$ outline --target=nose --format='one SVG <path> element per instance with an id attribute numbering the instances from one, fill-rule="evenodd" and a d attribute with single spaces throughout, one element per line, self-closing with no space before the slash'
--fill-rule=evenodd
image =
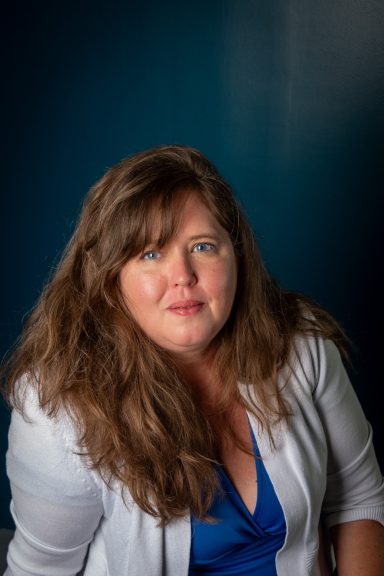
<path id="1" fill-rule="evenodd" d="M 170 277 L 171 283 L 175 286 L 192 286 L 196 283 L 197 279 L 191 260 L 188 254 L 179 254 L 174 256 L 170 265 Z"/>

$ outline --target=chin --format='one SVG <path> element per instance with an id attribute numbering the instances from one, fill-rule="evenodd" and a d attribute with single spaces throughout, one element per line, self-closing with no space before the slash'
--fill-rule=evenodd
<path id="1" fill-rule="evenodd" d="M 188 356 L 190 355 L 202 358 L 211 346 L 214 338 L 206 339 L 190 339 L 182 339 L 168 343 L 163 347 L 169 352 L 176 355 L 181 356 L 185 355 Z"/>

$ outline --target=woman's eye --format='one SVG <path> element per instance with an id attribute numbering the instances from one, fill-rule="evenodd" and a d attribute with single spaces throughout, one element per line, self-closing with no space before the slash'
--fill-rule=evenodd
<path id="1" fill-rule="evenodd" d="M 151 250 L 144 252 L 141 258 L 144 260 L 155 260 L 160 257 L 160 253 L 154 250 Z"/>
<path id="2" fill-rule="evenodd" d="M 204 242 L 199 242 L 201 243 L 196 244 L 193 249 L 194 252 L 202 252 L 213 251 L 215 248 L 216 247 L 212 244 Z"/>

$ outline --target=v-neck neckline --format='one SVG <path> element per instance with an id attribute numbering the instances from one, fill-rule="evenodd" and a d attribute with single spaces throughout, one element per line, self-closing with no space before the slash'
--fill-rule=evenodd
<path id="1" fill-rule="evenodd" d="M 247 416 L 253 452 L 255 467 L 257 491 L 255 507 L 252 513 L 245 504 L 236 487 L 231 479 L 224 466 L 221 467 L 221 471 L 230 487 L 234 498 L 238 503 L 239 506 L 254 523 L 259 515 L 262 503 L 263 487 L 263 481 L 261 471 L 261 461 L 260 454 L 255 436 L 248 416 Z"/>

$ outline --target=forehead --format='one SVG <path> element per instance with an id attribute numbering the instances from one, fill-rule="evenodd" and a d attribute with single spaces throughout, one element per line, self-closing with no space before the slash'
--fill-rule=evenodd
<path id="1" fill-rule="evenodd" d="M 198 191 L 191 189 L 188 189 L 179 191 L 170 197 L 165 196 L 159 198 L 152 203 L 148 211 L 146 221 L 146 235 L 147 241 L 155 242 L 159 244 L 164 244 L 186 227 L 192 222 L 198 223 L 201 220 L 213 227 L 220 229 L 221 227 L 209 204 Z"/>
<path id="2" fill-rule="evenodd" d="M 216 217 L 206 202 L 202 200 L 201 196 L 192 191 L 183 196 L 171 207 L 169 212 L 162 209 L 158 209 L 153 214 L 152 226 L 154 236 L 159 237 L 168 229 L 168 235 L 175 235 L 192 226 L 203 228 L 214 228 L 218 231 L 223 230 Z"/>

